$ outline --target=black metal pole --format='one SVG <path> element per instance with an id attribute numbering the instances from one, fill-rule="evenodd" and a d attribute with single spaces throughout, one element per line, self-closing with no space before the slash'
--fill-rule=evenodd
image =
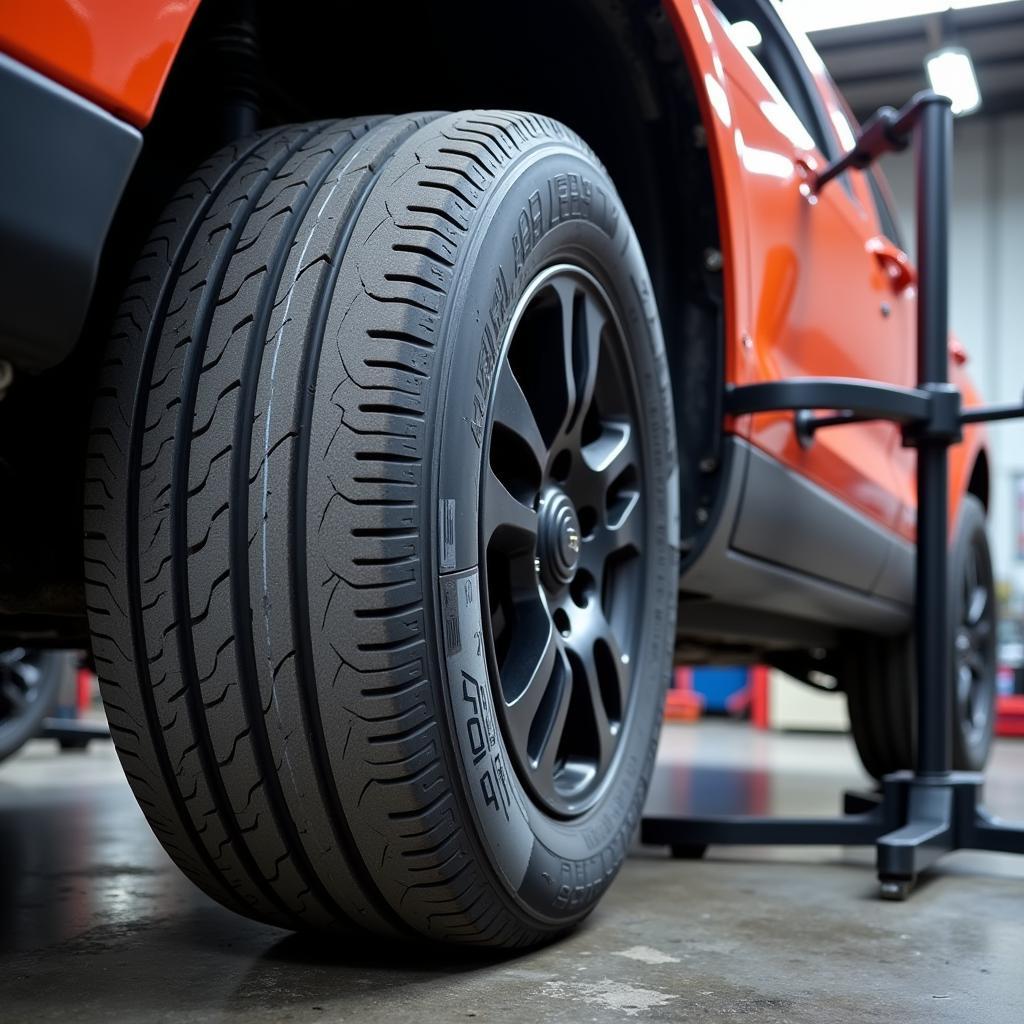
<path id="1" fill-rule="evenodd" d="M 699 817 L 677 812 L 643 817 L 642 841 L 669 845 L 675 857 L 701 855 L 709 843 L 752 844 L 866 843 L 876 836 L 878 872 L 884 898 L 905 899 L 919 873 L 952 849 L 983 849 L 1024 853 L 1024 824 L 1001 823 L 980 805 L 981 773 L 952 771 L 953 701 L 953 655 L 948 576 L 948 448 L 958 441 L 963 423 L 1024 416 L 1024 405 L 979 407 L 962 413 L 960 392 L 948 382 L 949 207 L 952 166 L 952 117 L 949 100 L 925 91 L 898 112 L 883 111 L 867 126 L 855 149 L 823 171 L 815 186 L 818 190 L 849 167 L 865 167 L 881 153 L 916 142 L 919 289 L 917 317 L 917 388 L 831 378 L 773 381 L 731 388 L 726 395 L 726 409 L 737 415 L 774 410 L 795 410 L 798 436 L 806 440 L 815 430 L 873 418 L 902 423 L 906 442 L 917 447 L 917 492 L 918 510 L 915 629 L 917 716 L 916 771 L 886 775 L 880 800 L 847 802 L 847 815 L 839 819 L 780 819 L 727 815 Z M 840 413 L 815 416 L 810 410 L 841 409 Z"/>
<path id="2" fill-rule="evenodd" d="M 916 657 L 917 673 L 917 774 L 930 777 L 950 772 L 952 765 L 951 713 L 953 690 L 948 593 L 948 438 L 931 438 L 925 434 L 918 442 L 917 471 L 917 528 L 916 593 L 917 611 Z M 937 95 L 923 104 L 916 134 L 917 223 L 917 253 L 920 286 L 917 311 L 917 363 L 919 387 L 940 388 L 948 383 L 948 220 L 952 155 L 952 116 L 949 101 Z"/>

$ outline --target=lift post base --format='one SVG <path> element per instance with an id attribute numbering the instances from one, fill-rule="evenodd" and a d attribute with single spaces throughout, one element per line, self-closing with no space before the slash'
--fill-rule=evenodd
<path id="1" fill-rule="evenodd" d="M 56 739 L 63 751 L 86 749 L 91 740 L 111 740 L 109 726 L 104 722 L 65 718 L 49 717 L 45 718 L 38 738 Z"/>
<path id="2" fill-rule="evenodd" d="M 655 815 L 644 817 L 641 828 L 642 843 L 669 847 L 674 857 L 688 859 L 702 856 L 708 845 L 875 845 L 878 877 L 883 898 L 906 899 L 921 872 L 933 865 L 941 856 L 959 849 L 984 850 L 1024 854 L 1024 823 L 1005 822 L 990 814 L 981 803 L 983 776 L 979 773 L 956 772 L 928 778 L 906 771 L 885 776 L 880 794 L 847 793 L 843 804 L 847 813 L 836 818 L 793 818 L 738 815 L 701 817 Z"/>

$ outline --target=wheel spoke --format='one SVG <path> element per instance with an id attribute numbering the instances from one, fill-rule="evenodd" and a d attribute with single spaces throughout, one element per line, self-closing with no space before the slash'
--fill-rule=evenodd
<path id="1" fill-rule="evenodd" d="M 601 435 L 583 448 L 582 452 L 585 464 L 609 486 L 629 467 L 637 463 L 637 454 L 634 441 L 634 432 L 628 422 L 616 420 L 604 422 Z"/>
<path id="2" fill-rule="evenodd" d="M 608 650 L 609 660 L 609 668 L 613 670 L 619 710 L 624 709 L 628 706 L 632 677 L 632 673 L 628 658 L 622 650 L 611 624 L 606 621 L 606 627 L 603 633 L 603 638 Z"/>
<path id="3" fill-rule="evenodd" d="M 27 660 L 23 659 L 11 663 L 6 666 L 7 670 L 17 676 L 21 681 L 23 688 L 30 689 L 37 685 L 42 675 L 40 668 L 35 664 Z"/>
<path id="4" fill-rule="evenodd" d="M 552 361 L 558 360 L 558 372 L 564 380 L 565 388 L 566 406 L 562 413 L 555 438 L 565 438 L 569 432 L 574 418 L 576 407 L 577 393 L 573 362 L 574 306 L 578 288 L 574 280 L 567 278 L 557 278 L 552 281 L 551 286 L 558 299 L 561 325 L 559 351 L 552 354 Z"/>
<path id="5" fill-rule="evenodd" d="M 558 685 L 558 690 L 553 693 L 553 706 L 550 727 L 538 752 L 536 763 L 536 770 L 543 786 L 552 788 L 556 768 L 559 746 L 565 729 L 572 693 L 572 670 L 562 646 L 559 642 L 556 646 L 556 658 L 555 679 L 551 682 Z"/>
<path id="6" fill-rule="evenodd" d="M 979 649 L 984 649 L 989 642 L 992 635 L 992 624 L 987 616 L 972 624 L 968 624 L 965 628 L 969 636 L 970 640 L 972 646 Z"/>
<path id="7" fill-rule="evenodd" d="M 0 691 L 12 717 L 25 710 L 29 702 L 29 694 L 12 680 L 8 679 L 0 686 Z"/>
<path id="8" fill-rule="evenodd" d="M 485 469 L 485 482 L 483 492 L 483 513 L 485 517 L 487 531 L 486 538 L 488 542 L 500 533 L 506 535 L 520 547 L 532 538 L 535 543 L 538 526 L 536 511 L 515 497 L 488 465 Z"/>
<path id="9" fill-rule="evenodd" d="M 613 519 L 604 523 L 599 523 L 591 536 L 584 539 L 581 546 L 580 564 L 588 570 L 600 586 L 603 577 L 604 567 L 609 558 L 621 552 L 630 550 L 639 552 L 642 547 L 643 519 L 639 494 L 634 491 L 615 506 Z"/>
<path id="10" fill-rule="evenodd" d="M 26 656 L 26 650 L 22 647 L 15 647 L 4 651 L 0 651 L 0 666 L 7 667 L 20 663 Z"/>
<path id="11" fill-rule="evenodd" d="M 609 552 L 613 553 L 630 547 L 639 549 L 642 531 L 642 516 L 639 493 L 630 491 L 614 509 L 614 520 L 610 514 L 606 532 L 610 535 Z"/>
<path id="12" fill-rule="evenodd" d="M 957 667 L 956 689 L 958 703 L 965 711 L 969 710 L 973 681 L 973 677 L 970 669 L 965 663 L 961 662 Z"/>
<path id="13" fill-rule="evenodd" d="M 509 366 L 505 365 L 498 374 L 494 398 L 493 413 L 494 421 L 515 434 L 524 442 L 533 456 L 539 471 L 543 471 L 547 458 L 547 448 L 544 442 L 533 411 L 517 379 Z"/>
<path id="14" fill-rule="evenodd" d="M 990 714 L 992 705 L 990 700 L 986 697 L 985 688 L 979 680 L 975 680 L 969 699 L 970 721 L 975 728 L 979 728 L 984 725 Z"/>
<path id="15" fill-rule="evenodd" d="M 608 531 L 599 527 L 592 535 L 584 538 L 581 543 L 580 564 L 591 576 L 596 581 L 596 585 L 599 590 L 602 582 L 604 565 L 609 555 L 608 538 Z"/>
<path id="16" fill-rule="evenodd" d="M 965 621 L 968 626 L 977 626 L 984 620 L 988 604 L 988 590 L 983 586 L 975 586 L 969 593 L 968 600 L 966 604 Z"/>
<path id="17" fill-rule="evenodd" d="M 608 321 L 607 315 L 592 295 L 573 278 L 558 278 L 551 284 L 560 304 L 561 318 L 561 369 L 566 381 L 567 399 L 567 410 L 558 432 L 560 436 L 567 437 L 573 435 L 582 421 L 593 399 L 599 364 L 601 333 Z"/>
<path id="18" fill-rule="evenodd" d="M 611 302 L 600 283 L 581 267 L 557 265 L 540 272 L 521 301 L 522 310 L 504 341 L 489 412 L 491 425 L 481 487 L 480 538 L 490 614 L 486 622 L 489 657 L 498 672 L 500 720 L 520 779 L 536 800 L 554 815 L 574 817 L 591 807 L 628 728 L 633 656 L 644 611 L 642 596 L 643 566 L 634 560 L 644 549 L 647 512 L 643 496 L 643 403 L 632 368 L 630 350 Z"/>
<path id="19" fill-rule="evenodd" d="M 978 679 L 967 669 L 966 674 L 969 679 L 966 696 L 963 706 L 964 717 L 972 729 L 978 726 L 979 720 L 983 715 L 983 701 L 981 697 L 981 689 L 978 684 Z"/>
<path id="20" fill-rule="evenodd" d="M 574 363 L 574 375 L 576 383 L 576 423 L 581 423 L 593 400 L 600 361 L 600 337 L 609 319 L 589 291 L 584 290 L 582 302 L 575 310 L 573 343 Z"/>
<path id="21" fill-rule="evenodd" d="M 600 683 L 592 654 L 584 663 L 587 686 L 593 712 L 598 744 L 598 759 L 597 768 L 600 773 L 610 764 L 615 745 L 615 736 L 602 697 Z"/>
<path id="22" fill-rule="evenodd" d="M 558 654 L 558 646 L 555 630 L 546 615 L 547 634 L 539 652 L 527 649 L 524 644 L 514 644 L 502 668 L 502 687 L 506 696 L 507 722 L 516 742 L 525 750 L 530 746 L 531 735 L 539 710 L 550 687 L 558 683 L 554 677 Z"/>
<path id="23" fill-rule="evenodd" d="M 601 435 L 582 448 L 580 464 L 570 483 L 579 495 L 579 500 L 600 510 L 607 506 L 613 485 L 622 479 L 628 469 L 640 465 L 635 432 L 629 423 L 621 420 L 604 421 Z"/>
<path id="24" fill-rule="evenodd" d="M 619 716 L 628 703 L 631 676 L 615 634 L 598 600 L 593 600 L 583 609 L 578 609 L 573 616 L 571 634 L 564 642 L 585 677 L 588 701 L 592 708 L 598 743 L 598 769 L 603 770 L 610 761 L 615 745 Z M 603 646 L 603 655 L 598 663 L 598 646 Z"/>
<path id="25" fill-rule="evenodd" d="M 972 676 L 976 678 L 981 678 L 985 672 L 985 658 L 983 652 L 977 648 L 971 647 L 964 656 L 963 662 L 969 670 Z"/>

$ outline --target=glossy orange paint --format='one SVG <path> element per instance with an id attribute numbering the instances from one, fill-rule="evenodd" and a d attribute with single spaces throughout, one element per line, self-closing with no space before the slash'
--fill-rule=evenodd
<path id="1" fill-rule="evenodd" d="M 846 376 L 909 385 L 915 380 L 916 274 L 908 258 L 883 232 L 865 174 L 853 170 L 815 196 L 808 181 L 827 160 L 749 49 L 736 45 L 711 0 L 664 0 L 695 82 L 708 142 L 719 212 L 726 305 L 726 373 L 729 383 L 746 384 L 802 376 Z M 728 426 L 763 450 L 890 529 L 912 539 L 916 520 L 914 453 L 903 449 L 898 428 L 886 423 L 865 423 L 822 432 L 810 448 L 802 448 L 796 437 L 791 413 L 739 417 Z M 844 148 L 852 147 L 855 135 L 842 100 L 809 42 L 797 31 L 791 32 L 814 79 L 837 142 Z M 953 518 L 983 440 L 980 430 L 970 429 L 951 455 L 951 493 Z M 977 399 L 956 360 L 950 368 L 969 402 Z"/>
<path id="2" fill-rule="evenodd" d="M 96 103 L 113 114 L 140 128 L 150 121 L 168 73 L 200 0 L 0 0 L 0 50 Z"/>
<path id="3" fill-rule="evenodd" d="M 724 261 L 726 378 L 735 385 L 806 375 L 853 376 L 906 384 L 914 380 L 915 272 L 906 255 L 882 233 L 865 175 L 853 171 L 814 197 L 808 181 L 826 160 L 794 113 L 750 52 L 734 43 L 711 0 L 663 0 L 695 82 L 711 156 Z M 200 0 L 0 0 L 0 49 L 141 128 L 151 119 L 165 79 Z M 810 450 L 797 444 L 790 414 L 765 414 L 732 420 L 727 427 L 888 527 L 912 538 L 916 516 L 913 453 L 902 448 L 896 427 L 878 422 L 822 432 Z M 841 146 L 853 145 L 854 129 L 845 106 L 808 39 L 790 26 Z M 951 453 L 951 498 L 954 514 L 984 440 L 981 428 L 974 427 Z M 962 367 L 963 350 L 953 341 L 951 371 L 970 405 L 978 400 Z"/>

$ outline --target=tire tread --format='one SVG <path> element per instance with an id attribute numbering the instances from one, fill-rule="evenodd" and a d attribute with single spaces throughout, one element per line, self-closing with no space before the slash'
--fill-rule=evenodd
<path id="1" fill-rule="evenodd" d="M 536 114 L 478 113 L 332 121 L 273 129 L 227 148 L 198 169 L 171 201 L 139 257 L 111 331 L 90 434 L 85 509 L 87 602 L 102 690 L 119 755 L 151 827 L 182 870 L 211 896 L 257 919 L 289 927 L 364 928 L 389 936 L 423 935 L 485 945 L 528 946 L 567 927 L 532 918 L 503 891 L 476 844 L 446 745 L 444 709 L 428 675 L 421 489 L 429 462 L 439 338 L 453 275 L 472 225 L 500 174 L 528 148 L 558 141 L 593 156 L 569 130 Z"/>

